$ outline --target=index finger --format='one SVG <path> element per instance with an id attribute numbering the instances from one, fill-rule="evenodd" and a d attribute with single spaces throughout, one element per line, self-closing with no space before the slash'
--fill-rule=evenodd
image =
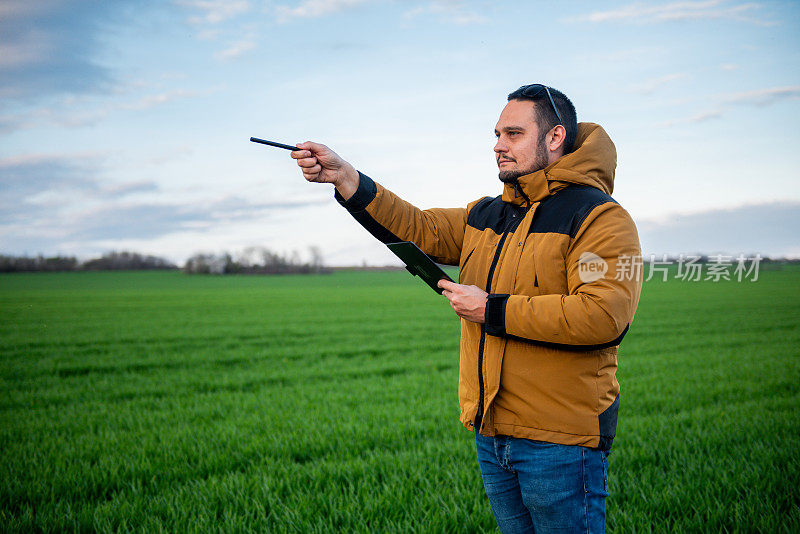
<path id="1" fill-rule="evenodd" d="M 315 143 L 310 141 L 306 141 L 295 145 L 300 149 L 307 150 L 313 153 L 321 152 L 329 148 L 327 146 L 319 143 Z"/>
<path id="2" fill-rule="evenodd" d="M 458 284 L 443 278 L 438 281 L 437 286 L 444 289 L 452 291 Z"/>

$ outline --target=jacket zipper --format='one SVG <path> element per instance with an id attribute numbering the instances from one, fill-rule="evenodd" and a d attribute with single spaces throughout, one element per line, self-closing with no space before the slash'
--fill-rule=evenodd
<path id="1" fill-rule="evenodd" d="M 478 410 L 473 424 L 475 429 L 480 432 L 484 407 L 484 397 L 485 389 L 482 370 L 485 339 L 485 323 L 481 325 L 481 334 L 479 347 L 478 360 L 479 396 Z M 486 288 L 487 293 L 491 293 L 491 284 L 494 272 L 496 267 L 505 241 L 511 230 L 516 228 L 525 216 L 530 208 L 530 204 L 528 204 L 524 212 L 518 215 L 520 220 L 516 221 L 516 217 L 512 215 L 512 220 L 508 224 L 499 242 L 488 273 Z M 516 227 L 513 222 L 517 222 Z"/>

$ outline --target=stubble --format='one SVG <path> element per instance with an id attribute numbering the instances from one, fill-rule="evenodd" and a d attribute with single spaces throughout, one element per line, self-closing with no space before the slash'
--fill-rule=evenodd
<path id="1" fill-rule="evenodd" d="M 544 168 L 548 165 L 547 153 L 544 136 L 543 136 L 537 144 L 536 154 L 532 163 L 528 169 L 520 169 L 504 171 L 499 171 L 498 178 L 505 183 L 513 183 L 517 181 L 519 177 L 532 173 Z"/>

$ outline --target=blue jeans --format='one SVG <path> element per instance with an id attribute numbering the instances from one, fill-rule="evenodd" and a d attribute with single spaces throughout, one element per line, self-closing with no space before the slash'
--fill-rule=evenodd
<path id="1" fill-rule="evenodd" d="M 501 435 L 486 437 L 476 432 L 477 456 L 485 489 L 501 533 L 603 533 L 605 529 L 605 500 L 607 496 L 607 452 L 580 446 L 563 445 Z"/>

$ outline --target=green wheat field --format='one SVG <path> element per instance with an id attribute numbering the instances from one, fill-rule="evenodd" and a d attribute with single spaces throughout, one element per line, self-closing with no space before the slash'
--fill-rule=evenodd
<path id="1" fill-rule="evenodd" d="M 0 532 L 492 532 L 496 529 L 474 457 L 474 437 L 459 424 L 457 394 L 459 322 L 444 299 L 405 272 L 349 272 L 304 276 L 190 276 L 175 272 L 3 274 L 0 283 Z M 622 399 L 618 432 L 609 461 L 608 529 L 614 532 L 800 532 L 800 270 L 787 268 L 761 271 L 758 282 L 647 281 L 635 321 L 619 353 Z"/>

